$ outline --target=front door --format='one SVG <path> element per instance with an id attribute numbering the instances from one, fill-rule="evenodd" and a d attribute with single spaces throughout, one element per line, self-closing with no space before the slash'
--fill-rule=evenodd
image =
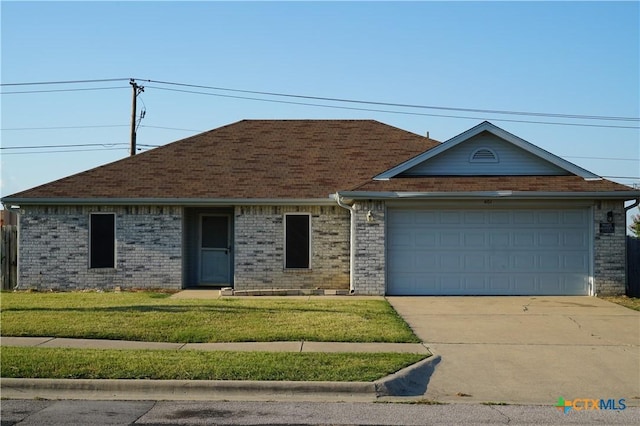
<path id="1" fill-rule="evenodd" d="M 199 285 L 226 285 L 230 284 L 231 259 L 230 222 L 230 216 L 226 215 L 202 215 L 200 218 L 199 277 Z"/>

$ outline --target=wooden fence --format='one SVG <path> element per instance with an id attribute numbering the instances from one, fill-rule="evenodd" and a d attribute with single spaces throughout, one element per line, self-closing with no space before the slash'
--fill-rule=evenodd
<path id="1" fill-rule="evenodd" d="M 0 279 L 2 287 L 2 290 L 9 290 L 14 288 L 17 284 L 17 225 L 3 225 L 0 234 L 1 238 L 0 255 L 1 259 L 0 264 Z"/>
<path id="2" fill-rule="evenodd" d="M 640 238 L 638 238 L 627 236 L 626 244 L 627 250 L 627 275 L 628 279 L 627 288 L 627 296 L 634 297 L 640 297 Z"/>

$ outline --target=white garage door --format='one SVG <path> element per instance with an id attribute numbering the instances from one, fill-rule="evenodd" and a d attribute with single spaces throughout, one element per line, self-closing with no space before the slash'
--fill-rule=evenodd
<path id="1" fill-rule="evenodd" d="M 387 293 L 392 295 L 588 295 L 590 223 L 589 209 L 540 210 L 438 210 L 388 209 L 387 248 Z"/>

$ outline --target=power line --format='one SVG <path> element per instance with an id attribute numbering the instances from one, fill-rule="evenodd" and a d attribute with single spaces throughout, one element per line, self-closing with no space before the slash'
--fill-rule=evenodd
<path id="1" fill-rule="evenodd" d="M 626 161 L 640 162 L 640 159 L 619 158 L 603 157 L 597 157 L 577 156 L 564 156 L 560 155 L 560 157 L 565 158 L 589 159 L 604 160 Z"/>
<path id="2" fill-rule="evenodd" d="M 52 81 L 31 82 L 9 83 L 4 83 L 0 84 L 0 86 L 17 86 L 40 85 L 70 84 L 92 83 L 99 82 L 127 81 L 131 78 L 111 78 L 109 79 L 101 79 L 79 80 L 74 80 Z"/>
<path id="3" fill-rule="evenodd" d="M 39 130 L 51 130 L 74 129 L 97 128 L 129 127 L 127 124 L 115 124 L 111 125 L 94 125 L 72 126 L 63 126 L 41 127 L 31 127 L 9 128 L 1 128 L 0 131 L 16 131 Z"/>
<path id="4" fill-rule="evenodd" d="M 9 83 L 0 84 L 0 86 L 19 86 L 65 84 L 77 84 L 95 82 L 107 82 L 131 80 L 138 80 L 152 83 L 177 86 L 242 93 L 293 98 L 373 105 L 423 109 L 428 109 L 489 114 L 512 115 L 517 115 L 539 117 L 580 119 L 585 120 L 624 121 L 640 121 L 640 117 L 629 117 L 573 114 L 504 110 L 453 107 L 430 105 L 408 104 L 341 98 L 326 97 L 274 92 L 237 89 L 215 86 L 202 85 L 147 79 L 113 78 L 108 79 L 74 80 Z M 550 124 L 545 122 L 519 121 L 514 122 L 526 122 L 540 124 Z M 452 116 L 451 118 L 468 118 Z M 36 93 L 39 91 L 31 91 L 30 93 Z M 83 89 L 70 89 L 74 91 Z M 450 117 L 444 115 L 435 116 Z M 8 94 L 13 92 L 4 92 Z"/>
<path id="5" fill-rule="evenodd" d="M 75 147 L 79 147 L 98 146 L 109 147 L 117 145 L 128 145 L 125 143 L 88 143 L 84 144 L 70 144 L 50 145 L 28 146 L 20 146 L 0 147 L 0 149 L 4 150 L 9 149 L 39 149 L 52 148 Z"/>
<path id="6" fill-rule="evenodd" d="M 99 87 L 95 88 L 87 88 L 65 89 L 39 90 L 25 91 L 20 91 L 0 92 L 0 95 L 19 94 L 42 93 L 65 92 L 91 91 L 105 90 L 118 89 L 124 89 L 127 87 Z"/>
<path id="7" fill-rule="evenodd" d="M 205 131 L 206 130 L 189 129 L 160 126 L 148 125 L 140 125 L 140 127 L 149 128 L 161 129 L 170 130 L 182 131 L 195 132 L 201 133 Z"/>
<path id="8" fill-rule="evenodd" d="M 3 153 L 3 156 L 8 155 L 31 155 L 40 154 L 63 153 L 67 153 L 86 152 L 105 151 L 122 150 L 128 148 L 105 148 L 101 149 L 89 149 L 67 150 L 52 150 L 48 151 L 30 152 L 19 152 Z"/>
<path id="9" fill-rule="evenodd" d="M 43 130 L 61 130 L 76 129 L 99 128 L 130 127 L 126 124 L 112 124 L 110 125 L 92 125 L 70 126 L 61 126 L 39 127 L 28 127 L 6 128 L 0 128 L 0 131 L 20 131 Z M 190 129 L 180 128 L 161 126 L 147 125 L 141 124 L 139 127 L 160 129 L 181 131 L 196 132 L 200 133 L 206 130 Z"/>
<path id="10" fill-rule="evenodd" d="M 483 119 L 501 122 L 509 122 L 533 124 L 538 124 L 568 126 L 586 127 L 607 128 L 634 129 L 640 129 L 638 126 L 623 126 L 598 124 L 570 123 L 539 121 L 493 118 L 487 117 L 483 118 L 468 116 L 437 114 L 423 113 L 404 111 L 398 111 L 368 108 L 349 107 L 343 106 L 318 104 L 302 102 L 258 98 L 232 95 L 228 95 L 180 89 L 174 89 L 148 85 L 144 87 L 161 90 L 187 93 L 230 98 L 276 103 L 299 105 L 328 108 L 374 112 L 388 113 L 406 115 L 451 118 L 476 120 Z"/>
<path id="11" fill-rule="evenodd" d="M 210 86 L 181 83 L 153 80 L 141 80 L 146 82 L 169 85 L 206 89 L 273 96 L 296 98 L 328 101 L 387 106 L 410 108 L 429 109 L 465 112 L 517 115 L 581 119 L 615 121 L 640 121 L 639 117 L 626 117 L 610 116 L 567 114 L 517 111 L 451 107 L 426 105 L 409 104 L 395 103 L 338 98 L 323 97 L 272 92 L 256 91 Z"/>

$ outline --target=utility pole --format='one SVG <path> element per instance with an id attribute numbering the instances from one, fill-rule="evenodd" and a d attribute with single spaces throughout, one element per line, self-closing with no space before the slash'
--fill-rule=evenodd
<path id="1" fill-rule="evenodd" d="M 130 156 L 134 156 L 136 153 L 136 125 L 137 103 L 137 96 L 144 91 L 144 87 L 137 85 L 134 79 L 130 79 L 130 83 L 133 89 L 132 94 L 132 111 L 131 115 L 130 144 Z"/>

